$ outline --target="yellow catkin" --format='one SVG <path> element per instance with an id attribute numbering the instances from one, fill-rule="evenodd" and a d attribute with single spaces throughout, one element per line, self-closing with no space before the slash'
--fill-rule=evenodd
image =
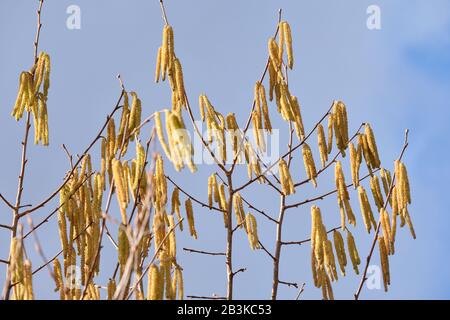
<path id="1" fill-rule="evenodd" d="M 363 218 L 364 223 L 366 227 L 367 232 L 370 233 L 372 225 L 376 228 L 376 224 L 370 204 L 365 190 L 362 186 L 358 186 L 358 191 L 360 207 Z"/>
<path id="2" fill-rule="evenodd" d="M 245 218 L 246 223 L 246 229 L 249 243 L 251 250 L 260 249 L 260 247 L 257 228 L 257 222 L 255 217 L 250 213 L 248 213 Z"/>
<path id="3" fill-rule="evenodd" d="M 312 184 L 316 187 L 317 187 L 316 176 L 317 178 L 317 173 L 315 163 L 313 157 L 312 152 L 308 144 L 304 143 L 302 150 L 303 159 L 306 172 L 308 179 L 311 180 Z"/>
<path id="4" fill-rule="evenodd" d="M 225 190 L 225 186 L 224 184 L 220 184 L 219 188 L 218 186 L 219 198 L 219 205 L 220 209 L 225 210 L 223 211 L 228 211 L 228 203 L 226 197 Z"/>
<path id="5" fill-rule="evenodd" d="M 150 300 L 162 300 L 163 296 L 164 286 L 161 285 L 161 278 L 163 278 L 159 269 L 154 263 L 150 267 L 148 274 L 148 280 L 147 299 Z"/>
<path id="6" fill-rule="evenodd" d="M 410 230 L 411 236 L 412 234 L 413 239 L 416 239 L 416 235 L 412 222 L 410 215 L 407 208 L 404 209 L 404 214 L 406 222 L 407 223 Z"/>
<path id="7" fill-rule="evenodd" d="M 266 96 L 266 92 L 264 86 L 261 84 L 259 87 L 260 96 L 262 105 L 262 112 L 264 123 L 264 127 L 270 134 L 272 131 L 272 126 L 269 114 L 269 110 Z"/>
<path id="8" fill-rule="evenodd" d="M 285 195 L 289 195 L 295 193 L 295 188 L 288 168 L 286 163 L 284 159 L 280 158 L 279 163 L 280 179 L 282 187 L 282 190 Z"/>
<path id="9" fill-rule="evenodd" d="M 122 223 L 119 227 L 118 234 L 118 259 L 121 267 L 122 269 L 125 265 L 127 261 L 129 254 L 129 248 L 130 250 L 128 238 L 125 229 L 126 228 Z"/>
<path id="10" fill-rule="evenodd" d="M 358 152 L 353 143 L 350 142 L 349 145 L 350 160 L 351 170 L 352 179 L 353 185 L 355 189 L 359 186 L 359 172 L 360 166 L 361 156 L 358 156 Z"/>
<path id="11" fill-rule="evenodd" d="M 141 122 L 142 105 L 141 101 L 138 97 L 136 92 L 130 92 L 130 93 L 132 97 L 132 103 L 129 118 L 129 122 L 128 127 L 129 131 L 134 133 L 135 134 L 131 135 L 130 140 L 133 141 L 135 136 L 139 135 L 140 130 L 139 129 Z"/>
<path id="12" fill-rule="evenodd" d="M 389 241 L 391 240 L 391 228 L 389 218 L 389 216 L 387 212 L 383 207 L 380 211 L 380 219 L 382 230 L 384 240 L 387 251 L 388 254 L 392 254 L 394 253 L 393 242 Z"/>
<path id="13" fill-rule="evenodd" d="M 358 267 L 361 262 L 360 259 L 356 246 L 355 241 L 353 236 L 347 228 L 347 244 L 350 258 L 351 258 L 352 265 L 354 270 L 357 275 L 359 275 L 359 269 Z"/>
<path id="14" fill-rule="evenodd" d="M 245 213 L 244 211 L 242 198 L 239 192 L 235 192 L 233 196 L 233 203 L 234 211 L 236 216 L 237 224 L 240 227 L 238 228 L 242 228 L 244 227 L 245 217 Z"/>
<path id="15" fill-rule="evenodd" d="M 280 68 L 280 62 L 278 58 L 278 50 L 279 52 L 278 46 L 274 38 L 270 38 L 268 42 L 268 48 L 270 59 L 274 69 L 277 70 L 281 69 Z"/>
<path id="16" fill-rule="evenodd" d="M 292 40 L 291 29 L 288 23 L 284 21 L 283 26 L 283 31 L 285 40 L 287 57 L 288 59 L 288 65 L 291 70 L 293 68 L 294 60 L 292 45 Z"/>
<path id="17" fill-rule="evenodd" d="M 184 285 L 183 276 L 181 268 L 177 267 L 176 267 L 174 271 L 173 286 L 171 286 L 175 289 L 176 288 L 179 290 L 173 290 L 174 293 L 177 292 L 177 296 L 178 300 L 183 300 L 184 298 Z"/>
<path id="18" fill-rule="evenodd" d="M 24 299 L 27 300 L 33 300 L 34 298 L 33 288 L 32 277 L 33 277 L 32 272 L 32 268 L 31 263 L 27 258 L 24 263 L 24 287 L 25 295 Z"/>
<path id="19" fill-rule="evenodd" d="M 342 155 L 345 156 L 345 151 L 349 139 L 348 136 L 348 126 L 347 113 L 345 104 L 341 101 L 334 101 L 333 106 L 333 126 L 336 139 L 336 144 Z"/>
<path id="20" fill-rule="evenodd" d="M 161 145 L 168 159 L 171 159 L 171 152 L 169 147 L 164 136 L 161 119 L 160 114 L 160 112 L 155 112 L 155 118 L 154 116 L 155 122 L 156 132 Z"/>
<path id="21" fill-rule="evenodd" d="M 178 95 L 181 105 L 185 105 L 185 89 L 183 75 L 182 67 L 180 62 L 178 58 L 177 57 L 174 61 L 175 71 L 175 76 L 177 85 Z"/>
<path id="22" fill-rule="evenodd" d="M 385 247 L 386 240 L 381 236 L 378 237 L 379 251 L 381 261 L 382 269 L 383 276 L 384 288 L 386 292 L 388 291 L 388 287 L 390 284 L 390 277 L 389 264 L 388 251 L 386 245 Z"/>
<path id="23" fill-rule="evenodd" d="M 332 244 L 330 240 L 325 239 L 323 243 L 324 257 L 324 263 L 328 273 L 331 279 L 331 281 L 337 281 L 338 277 L 336 269 L 334 253 L 333 254 Z"/>
<path id="24" fill-rule="evenodd" d="M 325 166 L 327 161 L 328 161 L 327 142 L 326 141 L 324 129 L 322 125 L 323 124 L 319 124 L 317 128 L 318 132 L 318 143 L 320 155 L 322 166 L 323 167 Z"/>
<path id="25" fill-rule="evenodd" d="M 371 155 L 370 150 L 368 145 L 367 136 L 364 134 L 359 134 L 358 137 L 358 145 L 361 146 L 362 151 L 369 173 L 372 173 L 372 169 L 374 168 L 373 162 L 375 161 L 372 158 L 372 153 Z"/>
<path id="26" fill-rule="evenodd" d="M 341 227 L 345 229 L 345 220 L 344 211 L 347 215 L 347 218 L 349 223 L 355 226 L 356 224 L 356 219 L 351 208 L 349 200 L 350 200 L 349 194 L 347 188 L 342 168 L 342 165 L 340 161 L 336 161 L 335 170 L 335 182 L 337 190 L 338 203 L 340 208 L 341 218 Z"/>
<path id="27" fill-rule="evenodd" d="M 162 48 L 161 45 L 158 49 L 156 64 L 155 77 L 155 82 L 158 83 L 160 78 L 161 72 L 161 68 L 162 52 Z"/>
<path id="28" fill-rule="evenodd" d="M 175 213 L 179 222 L 179 225 L 180 231 L 183 231 L 183 221 L 181 221 L 182 217 L 181 216 L 180 207 L 181 203 L 179 197 L 179 190 L 178 188 L 174 188 L 172 193 L 171 200 L 171 214 L 173 214 Z"/>
<path id="29" fill-rule="evenodd" d="M 384 202 L 380 187 L 379 180 L 377 176 L 375 175 L 373 175 L 370 180 L 370 185 L 373 197 L 376 205 L 379 211 L 383 208 Z"/>
<path id="30" fill-rule="evenodd" d="M 375 139 L 372 128 L 371 128 L 370 124 L 366 123 L 365 126 L 365 134 L 367 138 L 368 147 L 370 151 L 371 157 L 373 161 L 372 166 L 373 164 L 373 168 L 379 168 L 381 163 L 379 158 L 378 151 Z"/>
<path id="31" fill-rule="evenodd" d="M 323 242 L 326 238 L 326 233 L 323 226 L 320 208 L 316 206 L 311 206 L 311 246 L 318 264 L 320 266 L 322 266 L 324 259 Z"/>
<path id="32" fill-rule="evenodd" d="M 169 64 L 170 58 L 169 34 L 170 30 L 169 31 L 170 26 L 166 25 L 165 25 L 163 29 L 162 41 L 161 52 L 161 73 L 162 71 L 161 77 L 163 81 L 166 79 L 166 76 Z"/>
<path id="33" fill-rule="evenodd" d="M 107 290 L 107 298 L 108 300 L 112 300 L 114 296 L 116 289 L 116 283 L 115 279 L 111 279 L 108 281 Z"/>
<path id="34" fill-rule="evenodd" d="M 273 101 L 273 94 L 277 86 L 276 77 L 277 77 L 275 69 L 273 65 L 273 63 L 269 62 L 268 66 L 269 76 L 269 100 L 272 101 Z"/>
<path id="35" fill-rule="evenodd" d="M 169 243 L 168 248 L 168 254 L 171 259 L 176 260 L 176 233 L 174 229 L 169 235 L 168 242 Z M 168 227 L 172 230 L 175 226 L 174 216 L 173 215 L 169 215 L 168 217 L 167 215 L 168 221 Z"/>
<path id="36" fill-rule="evenodd" d="M 390 187 L 391 181 L 391 175 L 390 171 L 384 168 L 381 168 L 380 171 L 380 175 L 382 182 L 383 188 L 386 196 L 388 195 Z M 390 202 L 392 198 L 393 197 L 390 197 Z"/>
<path id="37" fill-rule="evenodd" d="M 58 258 L 53 261 L 53 269 L 55 284 L 56 287 L 55 290 L 60 292 L 60 300 L 64 300 L 65 298 L 65 292 L 63 279 L 63 275 L 60 262 Z"/>
<path id="38" fill-rule="evenodd" d="M 283 55 L 285 43 L 284 28 L 284 21 L 281 21 L 278 25 L 278 33 L 279 37 L 278 50 L 278 59 L 279 61 L 283 61 Z"/>
<path id="39" fill-rule="evenodd" d="M 127 192 L 127 186 L 125 182 L 125 178 L 122 165 L 120 161 L 116 159 L 113 159 L 112 162 L 113 175 L 114 179 L 114 184 L 116 188 L 116 191 L 122 218 L 122 223 L 126 224 L 127 222 L 126 212 L 127 202 L 126 196 Z"/>
<path id="40" fill-rule="evenodd" d="M 195 227 L 194 220 L 194 216 L 193 212 L 192 203 L 191 199 L 187 199 L 185 202 L 185 206 L 187 218 L 189 226 L 190 234 L 194 239 L 197 239 L 197 233 Z"/>
<path id="41" fill-rule="evenodd" d="M 345 268 L 347 265 L 347 259 L 346 255 L 344 242 L 343 238 L 341 234 L 338 230 L 334 230 L 333 233 L 333 237 L 334 245 L 340 268 L 342 275 L 345 276 L 346 272 L 345 273 Z"/>
<path id="42" fill-rule="evenodd" d="M 333 113 L 330 113 L 329 117 L 328 118 L 328 124 L 327 129 L 328 137 L 327 142 L 328 140 L 327 149 L 327 153 L 330 154 L 332 150 L 333 142 Z"/>

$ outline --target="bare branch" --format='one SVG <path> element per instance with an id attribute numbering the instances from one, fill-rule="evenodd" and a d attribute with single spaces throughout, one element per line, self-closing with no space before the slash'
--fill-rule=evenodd
<path id="1" fill-rule="evenodd" d="M 220 252 L 211 252 L 203 251 L 187 248 L 183 248 L 184 251 L 192 253 L 196 253 L 200 254 L 216 256 L 224 256 L 227 254 Z"/>

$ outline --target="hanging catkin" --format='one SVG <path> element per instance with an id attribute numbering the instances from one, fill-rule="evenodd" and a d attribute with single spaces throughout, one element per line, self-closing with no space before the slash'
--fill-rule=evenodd
<path id="1" fill-rule="evenodd" d="M 345 180 L 343 172 L 341 162 L 336 160 L 335 171 L 335 182 L 337 191 L 338 203 L 340 208 L 341 218 L 341 226 L 344 230 L 345 226 L 345 217 L 344 212 L 346 213 L 349 224 L 356 225 L 356 219 L 354 215 L 349 201 L 350 199 Z"/>
<path id="2" fill-rule="evenodd" d="M 315 163 L 312 154 L 312 152 L 308 144 L 304 143 L 302 150 L 302 154 L 305 168 L 308 179 L 311 180 L 312 184 L 316 187 L 317 187 L 316 176 L 317 178 L 317 173 Z"/>
<path id="3" fill-rule="evenodd" d="M 390 276 L 389 265 L 388 250 L 385 244 L 386 242 L 383 236 L 379 236 L 378 239 L 379 249 L 383 275 L 384 288 L 387 293 L 388 287 L 390 284 Z"/>
<path id="4" fill-rule="evenodd" d="M 366 227 L 367 232 L 370 233 L 372 225 L 376 228 L 376 224 L 370 204 L 365 190 L 362 186 L 358 186 L 358 191 L 360 207 L 363 218 L 364 223 Z"/>
<path id="5" fill-rule="evenodd" d="M 180 207 L 181 203 L 179 197 L 179 190 L 178 188 L 174 188 L 172 193 L 171 200 L 171 214 L 173 214 L 175 213 L 179 222 L 179 225 L 180 231 L 183 231 L 183 221 L 181 221 L 182 217 L 181 216 Z"/>
<path id="6" fill-rule="evenodd" d="M 341 272 L 344 277 L 345 275 L 345 268 L 347 264 L 347 259 L 346 255 L 344 242 L 343 238 L 341 234 L 338 230 L 334 230 L 333 233 L 334 246 L 340 267 Z"/>
<path id="7" fill-rule="evenodd" d="M 319 124 L 317 128 L 318 136 L 318 143 L 322 167 L 325 167 L 325 165 L 328 160 L 327 144 L 325 136 L 324 128 L 323 128 L 322 124 Z"/>
<path id="8" fill-rule="evenodd" d="M 187 199 L 185 202 L 185 206 L 188 223 L 190 232 L 190 235 L 195 239 L 197 239 L 197 233 L 195 227 L 194 219 L 194 215 L 192 206 L 192 202 L 191 199 Z"/>
<path id="9" fill-rule="evenodd" d="M 379 211 L 383 208 L 384 202 L 379 183 L 379 180 L 377 176 L 375 175 L 373 175 L 370 179 L 370 185 L 373 197 L 376 205 Z"/>
<path id="10" fill-rule="evenodd" d="M 357 150 L 354 145 L 354 144 L 350 142 L 349 145 L 350 160 L 351 170 L 352 179 L 353 185 L 355 189 L 359 186 L 359 172 L 361 161 L 361 153 L 358 153 L 359 147 Z"/>
<path id="11" fill-rule="evenodd" d="M 248 236 L 248 240 L 250 245 L 251 250 L 259 249 L 261 248 L 259 242 L 257 227 L 257 223 L 255 217 L 250 213 L 248 213 L 245 218 L 246 224 L 245 222 L 246 227 L 246 231 Z"/>
<path id="12" fill-rule="evenodd" d="M 286 163 L 284 159 L 280 158 L 279 162 L 280 182 L 281 180 L 282 190 L 284 194 L 285 195 L 289 195 L 295 193 L 295 189 L 289 170 Z"/>
<path id="13" fill-rule="evenodd" d="M 371 155 L 372 164 L 373 168 L 379 168 L 380 166 L 380 159 L 379 159 L 377 147 L 375 139 L 372 128 L 371 129 L 370 124 L 366 123 L 365 126 L 365 134 L 367 138 L 368 147 Z"/>
<path id="14" fill-rule="evenodd" d="M 236 216 L 237 224 L 240 227 L 238 228 L 243 228 L 245 223 L 245 214 L 243 206 L 243 202 L 241 196 L 239 192 L 237 192 L 233 194 L 233 203 L 234 211 Z"/>
<path id="15" fill-rule="evenodd" d="M 359 275 L 359 270 L 358 266 L 359 266 L 361 262 L 360 259 L 356 246 L 354 238 L 351 232 L 347 229 L 347 243 L 349 254 L 353 267 L 354 270 L 357 275 Z"/>
<path id="16" fill-rule="evenodd" d="M 164 286 L 162 285 L 162 281 L 164 281 L 160 278 L 164 278 L 164 276 L 160 271 L 158 267 L 154 264 L 153 263 L 150 267 L 148 274 L 148 280 L 147 299 L 150 300 L 162 300 L 163 298 Z"/>
<path id="17" fill-rule="evenodd" d="M 125 182 L 125 178 L 123 170 L 122 164 L 118 159 L 113 159 L 112 162 L 113 175 L 114 179 L 114 184 L 116 188 L 116 192 L 118 200 L 123 224 L 127 223 L 126 209 L 127 207 L 127 200 L 126 196 L 127 192 L 127 186 Z"/>
<path id="18" fill-rule="evenodd" d="M 284 21 L 282 30 L 284 35 L 284 39 L 286 46 L 286 50 L 288 61 L 288 65 L 291 70 L 293 68 L 294 60 L 292 45 L 292 40 L 291 29 L 289 25 L 286 21 Z"/>

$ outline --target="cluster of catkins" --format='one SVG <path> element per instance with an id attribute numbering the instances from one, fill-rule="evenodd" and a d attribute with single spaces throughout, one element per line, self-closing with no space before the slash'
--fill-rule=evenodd
<path id="1" fill-rule="evenodd" d="M 48 121 L 47 104 L 48 92 L 50 85 L 50 58 L 48 54 L 44 52 L 41 52 L 32 68 L 28 71 L 25 71 L 20 74 L 19 83 L 19 89 L 16 101 L 11 115 L 18 121 L 22 118 L 25 111 L 33 114 L 35 138 L 34 141 L 36 145 L 40 142 L 44 145 L 49 145 L 49 139 Z"/>
<path id="2" fill-rule="evenodd" d="M 163 29 L 162 44 L 158 49 L 155 77 L 155 81 L 159 82 L 160 77 L 164 82 L 167 76 L 169 80 L 172 96 L 172 110 L 165 110 L 165 126 L 168 139 L 168 144 L 164 135 L 160 112 L 155 112 L 155 124 L 158 138 L 167 157 L 173 164 L 176 170 L 180 171 L 186 164 L 192 173 L 197 170 L 192 158 L 193 154 L 193 150 L 188 132 L 186 130 L 182 115 L 182 108 L 187 105 L 187 99 L 185 91 L 182 67 L 180 62 L 175 53 L 174 46 L 174 36 L 172 27 L 166 24 Z"/>

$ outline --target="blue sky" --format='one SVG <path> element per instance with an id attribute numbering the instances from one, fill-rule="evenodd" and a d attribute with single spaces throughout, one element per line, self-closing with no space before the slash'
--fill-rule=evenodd
<path id="1" fill-rule="evenodd" d="M 396 242 L 397 252 L 391 259 L 392 286 L 388 293 L 365 288 L 362 297 L 369 299 L 450 299 L 450 249 L 448 183 L 450 177 L 448 144 L 450 112 L 450 4 L 447 0 L 417 1 L 330 1 L 173 1 L 167 0 L 166 7 L 170 22 L 174 27 L 176 51 L 183 65 L 187 92 L 194 103 L 203 91 L 222 113 L 235 112 L 241 124 L 245 121 L 252 102 L 253 86 L 263 70 L 267 54 L 267 38 L 273 34 L 279 7 L 283 8 L 283 17 L 290 22 L 293 34 L 295 66 L 289 77 L 290 87 L 302 103 L 304 120 L 307 130 L 323 115 L 333 99 L 341 99 L 347 103 L 351 132 L 362 122 L 369 121 L 375 131 L 383 165 L 389 168 L 401 149 L 405 127 L 410 129 L 410 144 L 405 159 L 410 175 L 413 197 L 411 213 L 419 239 L 413 241 L 406 229 L 402 229 Z M 162 21 L 158 1 L 45 0 L 41 46 L 52 58 L 52 84 L 49 98 L 50 146 L 46 148 L 31 146 L 25 191 L 25 202 L 36 203 L 56 188 L 68 167 L 61 144 L 65 143 L 73 154 L 81 152 L 94 136 L 121 92 L 115 75 L 121 74 L 128 90 L 136 90 L 142 99 L 144 114 L 149 114 L 170 104 L 169 86 L 152 83 L 156 53 L 161 40 Z M 9 116 L 15 98 L 19 72 L 30 67 L 32 59 L 36 0 L 5 0 L 0 3 L 0 107 L 0 146 L 3 155 L 0 168 L 0 192 L 12 200 L 15 193 L 23 122 L 18 124 Z M 271 262 L 263 252 L 251 252 L 244 234 L 237 234 L 234 266 L 248 269 L 236 278 L 236 298 L 270 298 Z M 186 273 L 186 293 L 198 295 L 225 294 L 225 267 L 223 259 L 180 253 L 178 258 Z M 225 231 L 220 217 L 195 206 L 199 239 L 195 241 L 183 234 L 178 235 L 179 246 L 215 251 L 224 251 Z M 282 257 L 281 272 L 283 280 L 307 284 L 303 298 L 321 298 L 321 292 L 312 286 L 309 262 L 309 246 L 284 249 Z M 287 213 L 285 240 L 299 240 L 309 237 L 309 206 Z M 197 196 L 205 195 L 208 177 L 214 168 L 205 165 L 193 176 L 186 171 L 176 176 L 178 182 Z M 276 215 L 278 200 L 266 186 L 254 186 L 244 193 L 255 205 Z M 53 219 L 38 232 L 48 258 L 60 250 L 56 224 Z M 334 286 L 336 298 L 351 299 L 360 279 L 351 272 Z M 332 175 L 319 178 L 319 190 L 308 187 L 295 195 L 295 201 L 332 189 Z M 318 204 L 326 214 L 325 222 L 330 228 L 338 223 L 338 210 L 335 197 Z M 66 29 L 66 8 L 73 3 L 81 8 L 81 30 Z M 261 241 L 272 251 L 276 228 L 258 216 Z M 37 297 L 55 298 L 47 273 L 43 270 L 36 279 Z M 366 9 L 371 3 L 381 7 L 381 30 L 368 30 Z M 102 257 L 106 270 L 97 280 L 103 285 L 112 272 L 113 247 L 106 240 Z M 361 223 L 355 232 L 361 257 L 366 257 L 372 237 L 362 232 Z M 281 286 L 279 297 L 289 299 L 296 297 L 296 290 Z M 26 246 L 35 266 L 41 263 L 29 239 Z M 0 223 L 8 223 L 11 217 L 8 207 L 1 206 Z M 38 222 L 55 207 L 55 202 L 32 217 Z M 305 176 L 302 164 L 293 168 L 297 180 Z M 277 113 L 272 112 L 275 127 L 284 125 Z M 0 243 L 7 243 L 8 235 L 0 229 Z M 7 256 L 7 244 L 0 247 L 0 259 Z M 352 193 L 352 205 L 358 209 L 357 195 Z M 0 264 L 0 274 L 4 274 L 4 266 Z"/>

